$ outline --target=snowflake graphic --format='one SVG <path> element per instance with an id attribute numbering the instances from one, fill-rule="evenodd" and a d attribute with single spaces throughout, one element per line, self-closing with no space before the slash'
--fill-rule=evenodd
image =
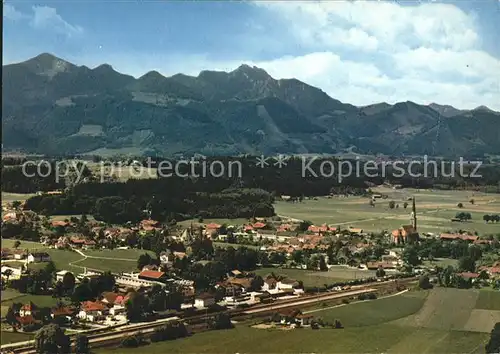
<path id="1" fill-rule="evenodd" d="M 281 168 L 287 165 L 286 161 L 290 158 L 284 155 L 280 154 L 276 157 L 275 158 L 276 162 L 273 164 L 276 166 L 278 166 L 278 168 Z"/>
<path id="2" fill-rule="evenodd" d="M 256 166 L 263 168 L 269 165 L 270 164 L 266 161 L 270 158 L 263 156 L 265 155 L 262 155 L 258 157 L 257 158 Z"/>

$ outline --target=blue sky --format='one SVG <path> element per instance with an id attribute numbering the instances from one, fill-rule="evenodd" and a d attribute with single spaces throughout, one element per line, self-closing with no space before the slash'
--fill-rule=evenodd
<path id="1" fill-rule="evenodd" d="M 280 2 L 250 1 L 245 2 L 79 1 L 34 2 L 21 0 L 4 0 L 3 64 L 23 61 L 42 52 L 49 52 L 74 63 L 93 67 L 107 62 L 117 70 L 137 77 L 154 69 L 167 76 L 180 72 L 195 75 L 204 69 L 233 70 L 242 63 L 260 66 L 277 79 L 295 77 L 320 88 L 337 99 L 359 105 L 383 101 L 391 103 L 408 100 L 424 104 L 435 102 L 469 109 L 483 104 L 500 111 L 500 0 L 492 0 L 449 2 L 384 2 L 376 1 Z"/>

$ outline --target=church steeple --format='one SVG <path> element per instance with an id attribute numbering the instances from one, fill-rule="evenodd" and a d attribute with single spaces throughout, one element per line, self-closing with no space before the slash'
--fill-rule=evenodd
<path id="1" fill-rule="evenodd" d="M 413 197 L 412 200 L 412 225 L 415 232 L 417 232 L 417 221 L 416 210 L 416 206 L 415 197 Z"/>

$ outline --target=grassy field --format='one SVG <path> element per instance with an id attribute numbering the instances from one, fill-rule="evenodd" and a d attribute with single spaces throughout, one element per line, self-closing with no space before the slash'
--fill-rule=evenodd
<path id="1" fill-rule="evenodd" d="M 7 344 L 11 343 L 27 341 L 33 339 L 34 336 L 32 334 L 28 334 L 20 332 L 1 331 L 0 333 L 1 339 L 1 344 Z"/>
<path id="2" fill-rule="evenodd" d="M 26 200 L 35 195 L 36 194 L 28 193 L 24 194 L 15 193 L 1 192 L 1 194 L 2 204 L 7 202 L 18 201 L 22 201 Z"/>
<path id="3" fill-rule="evenodd" d="M 367 278 L 375 275 L 376 272 L 351 269 L 343 267 L 336 267 L 324 272 L 316 271 L 312 271 L 297 269 L 267 268 L 256 269 L 255 274 L 263 276 L 273 272 L 277 275 L 285 276 L 297 280 L 301 280 L 304 284 L 304 286 L 315 286 L 322 287 L 326 284 L 331 284 L 337 282 L 359 278 Z"/>
<path id="4" fill-rule="evenodd" d="M 152 344 L 141 348 L 140 353 L 298 353 L 470 353 L 482 353 L 489 334 L 452 329 L 447 326 L 431 328 L 430 327 L 409 325 L 416 317 L 425 315 L 426 308 L 433 307 L 435 311 L 443 304 L 435 301 L 437 299 L 444 300 L 450 297 L 450 301 L 455 301 L 454 305 L 458 306 L 464 304 L 458 299 L 466 293 L 454 289 L 441 291 L 436 288 L 426 297 L 427 292 L 406 293 L 387 298 L 352 304 L 341 307 L 316 311 L 313 315 L 327 319 L 340 319 L 345 329 L 328 329 L 312 330 L 307 328 L 285 331 L 274 329 L 266 330 L 251 328 L 242 324 L 231 330 L 213 331 L 196 334 L 190 338 Z M 139 349 L 98 349 L 96 353 L 136 353 Z"/>
<path id="5" fill-rule="evenodd" d="M 482 219 L 484 214 L 500 213 L 500 199 L 499 195 L 464 191 L 398 190 L 394 190 L 385 188 L 377 191 L 389 195 L 388 199 L 376 201 L 375 207 L 369 206 L 369 199 L 360 197 L 336 198 L 318 198 L 318 200 L 306 200 L 301 203 L 293 203 L 280 201 L 275 203 L 276 214 L 311 221 L 316 224 L 328 223 L 346 228 L 350 226 L 361 228 L 367 231 L 391 230 L 409 223 L 411 210 L 411 200 L 406 210 L 403 206 L 404 201 L 411 196 L 415 196 L 416 202 L 419 229 L 423 232 L 435 232 L 450 231 L 460 229 L 476 231 L 482 234 L 499 232 L 499 226 L 491 223 L 485 223 Z M 470 212 L 472 216 L 472 221 L 461 223 L 450 222 L 458 211 Z M 390 209 L 388 203 L 392 200 L 399 204 L 399 208 Z M 463 208 L 459 209 L 456 204 L 463 203 Z M 470 198 L 475 200 L 474 204 L 469 203 Z"/>
<path id="6" fill-rule="evenodd" d="M 9 306 L 14 303 L 21 303 L 25 304 L 31 301 L 37 305 L 41 307 L 51 307 L 56 305 L 59 300 L 49 295 L 40 295 L 22 294 L 16 291 L 10 290 L 5 290 L 9 292 L 9 298 L 5 300 L 3 296 L 5 291 L 2 291 L 1 312 L 1 317 L 5 316 Z M 17 293 L 16 296 L 13 292 Z"/>
<path id="7" fill-rule="evenodd" d="M 325 329 L 315 331 L 310 329 L 301 329 L 289 331 L 263 330 L 239 326 L 231 330 L 213 331 L 196 334 L 192 337 L 168 342 L 162 342 L 148 345 L 139 349 L 129 349 L 121 348 L 96 350 L 96 353 L 134 353 L 138 352 L 152 354 L 177 353 L 294 353 L 302 352 L 309 353 L 422 353 L 483 353 L 483 343 L 488 335 L 469 332 L 455 332 L 423 329 L 417 332 L 402 329 L 398 326 L 388 325 L 380 325 L 367 327 L 347 328 L 339 330 Z M 412 349 L 412 343 L 418 343 L 421 350 Z M 401 346 L 408 349 L 401 351 Z"/>
<path id="8" fill-rule="evenodd" d="M 85 267 L 90 269 L 115 272 L 119 273 L 122 272 L 137 271 L 136 264 L 138 257 L 144 253 L 148 253 L 154 257 L 154 252 L 136 249 L 120 250 L 85 250 L 82 252 L 90 258 L 85 258 L 76 252 L 68 250 L 62 250 L 50 249 L 37 242 L 21 241 L 20 249 L 25 249 L 34 250 L 43 248 L 50 255 L 58 270 L 68 270 L 77 274 L 82 273 Z M 2 239 L 2 247 L 12 248 L 15 240 L 11 239 Z M 30 264 L 28 268 L 38 269 L 45 266 L 45 263 L 40 263 L 36 264 Z"/>
<path id="9" fill-rule="evenodd" d="M 146 250 L 134 249 L 116 249 L 112 250 L 106 249 L 96 249 L 94 250 L 84 250 L 83 253 L 87 256 L 92 257 L 107 258 L 126 259 L 136 261 L 141 254 L 147 253 L 155 257 L 154 252 Z"/>
<path id="10" fill-rule="evenodd" d="M 205 224 L 214 223 L 222 225 L 224 224 L 229 225 L 237 225 L 248 224 L 250 220 L 243 218 L 237 218 L 233 219 L 203 219 L 202 223 Z M 198 219 L 190 219 L 178 222 L 178 224 L 184 226 L 184 227 L 188 227 L 192 224 L 190 223 L 196 224 L 200 223 Z"/>
<path id="11" fill-rule="evenodd" d="M 91 270 L 109 271 L 116 273 L 138 271 L 137 266 L 136 260 L 125 261 L 123 260 L 103 259 L 95 258 L 88 258 L 77 263 L 78 266 L 85 267 Z"/>
<path id="12" fill-rule="evenodd" d="M 22 249 L 30 249 L 28 250 L 37 249 L 46 249 L 47 247 L 38 242 L 29 241 L 19 240 L 21 243 L 19 247 L 17 248 Z M 1 239 L 2 248 L 14 248 L 14 245 L 17 240 L 13 239 Z"/>
<path id="13" fill-rule="evenodd" d="M 500 311 L 500 291 L 481 291 L 479 294 L 475 307 L 476 309 L 480 309 L 496 311 Z"/>
<path id="14" fill-rule="evenodd" d="M 23 294 L 22 294 L 15 290 L 10 289 L 6 289 L 1 291 L 1 301 L 7 301 L 20 297 L 25 295 Z"/>
<path id="15" fill-rule="evenodd" d="M 423 261 L 423 265 L 428 266 L 439 266 L 444 268 L 450 266 L 457 267 L 458 265 L 458 260 L 449 258 L 437 258 L 439 259 L 435 259 L 432 261 L 427 260 Z"/>
<path id="16" fill-rule="evenodd" d="M 87 166 L 93 174 L 99 178 L 108 178 L 113 175 L 118 181 L 126 181 L 130 179 L 144 179 L 157 178 L 157 172 L 155 168 L 151 168 L 135 166 L 112 166 L 107 166 L 103 164 L 99 163 L 89 162 Z"/>
<path id="17" fill-rule="evenodd" d="M 345 327 L 370 326 L 377 325 L 405 317 L 417 312 L 423 305 L 426 299 L 427 292 L 423 291 L 418 291 L 414 292 L 408 292 L 401 295 L 384 298 L 376 300 L 370 300 L 359 302 L 346 306 L 341 306 L 330 309 L 307 311 L 316 317 L 320 317 L 328 322 L 332 322 L 336 319 L 340 321 Z"/>
<path id="18" fill-rule="evenodd" d="M 394 322 L 403 326 L 442 330 L 463 331 L 489 333 L 496 322 L 500 322 L 500 310 L 495 310 L 497 307 L 496 302 L 500 298 L 497 293 L 491 291 L 469 290 L 464 290 L 449 288 L 436 288 L 430 292 L 425 303 L 420 311 L 416 314 Z"/>

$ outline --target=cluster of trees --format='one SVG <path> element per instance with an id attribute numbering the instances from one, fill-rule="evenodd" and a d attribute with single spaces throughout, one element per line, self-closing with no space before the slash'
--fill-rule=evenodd
<path id="1" fill-rule="evenodd" d="M 217 330 L 226 329 L 230 329 L 234 327 L 231 321 L 231 319 L 229 313 L 225 312 L 220 312 L 211 317 L 208 323 L 210 329 Z"/>
<path id="2" fill-rule="evenodd" d="M 377 299 L 377 297 L 375 293 L 367 293 L 369 294 L 364 293 L 359 295 L 358 296 L 358 300 L 364 301 L 365 300 L 372 300 Z"/>
<path id="3" fill-rule="evenodd" d="M 460 220 L 461 221 L 467 221 L 472 219 L 472 217 L 471 213 L 467 212 L 460 212 L 455 215 L 455 218 Z"/>
<path id="4" fill-rule="evenodd" d="M 134 180 L 130 180 L 126 183 L 102 183 L 90 182 L 77 185 L 62 195 L 38 195 L 27 200 L 25 208 L 47 215 L 82 214 L 92 214 L 95 219 L 109 223 L 124 224 L 129 222 L 135 223 L 147 216 L 156 220 L 170 222 L 199 217 L 206 218 L 230 218 L 274 215 L 273 198 L 271 194 L 260 189 L 249 189 L 245 188 L 231 189 L 231 183 L 222 186 L 213 179 L 203 180 L 173 178 Z"/>
<path id="5" fill-rule="evenodd" d="M 488 354 L 499 353 L 500 351 L 500 322 L 497 322 L 491 332 L 489 341 L 488 342 L 485 346 L 485 352 Z"/>
<path id="6" fill-rule="evenodd" d="M 187 329 L 184 323 L 179 321 L 169 321 L 166 325 L 156 329 L 151 336 L 151 342 L 157 342 L 169 340 L 173 340 L 185 337 L 189 334 Z"/>
<path id="7" fill-rule="evenodd" d="M 22 240 L 39 241 L 40 237 L 40 229 L 37 223 L 33 221 L 30 221 L 25 219 L 21 219 L 20 221 L 15 223 L 9 222 L 3 222 L 1 226 L 1 232 L 2 238 L 12 238 L 16 237 Z"/>
<path id="8" fill-rule="evenodd" d="M 84 278 L 74 289 L 72 294 L 70 295 L 72 302 L 77 303 L 84 301 L 94 300 L 98 298 L 102 293 L 102 292 L 115 290 L 115 278 L 110 272 L 106 272 L 95 277 L 89 278 Z"/>
<path id="9" fill-rule="evenodd" d="M 71 340 L 69 336 L 65 334 L 63 329 L 61 329 L 58 325 L 54 324 L 50 324 L 41 328 L 36 334 L 34 339 L 36 352 L 39 354 L 49 354 L 60 353 L 62 354 L 71 353 Z M 86 352 L 84 347 L 76 348 L 85 350 L 83 351 L 76 351 L 79 353 L 88 353 L 88 339 L 87 344 Z M 85 340 L 80 340 L 80 344 L 84 344 Z"/>
<path id="10" fill-rule="evenodd" d="M 324 271 L 328 270 L 327 264 L 326 260 L 324 256 L 316 253 L 301 250 L 297 250 L 292 253 L 292 259 L 293 263 L 298 265 L 302 264 L 306 265 L 307 269 Z M 276 256 L 274 256 L 272 260 L 275 260 Z M 275 262 L 277 263 L 281 264 L 281 262 Z"/>
<path id="11" fill-rule="evenodd" d="M 48 294 L 50 289 L 52 285 L 56 270 L 55 266 L 53 262 L 48 262 L 43 269 L 28 269 L 25 274 L 18 279 L 9 280 L 7 286 L 11 288 L 15 289 L 22 293 L 37 294 Z"/>
<path id="12" fill-rule="evenodd" d="M 57 168 L 55 162 L 51 162 L 50 164 L 26 164 L 24 168 L 19 165 L 11 165 L 4 167 L 2 166 L 2 176 L 1 187 L 3 192 L 20 193 L 35 193 L 39 191 L 50 191 L 65 188 L 64 180 L 58 180 L 57 176 L 55 172 Z M 3 166 L 5 163 L 3 158 L 2 161 Z"/>
<path id="13" fill-rule="evenodd" d="M 420 289 L 424 289 L 424 290 L 433 288 L 433 285 L 431 284 L 429 276 L 425 274 L 425 275 L 420 276 L 418 285 Z"/>
<path id="14" fill-rule="evenodd" d="M 125 304 L 127 318 L 132 322 L 139 322 L 149 317 L 155 311 L 159 312 L 169 310 L 180 310 L 183 300 L 183 296 L 180 290 L 175 288 L 167 289 L 159 285 L 154 285 L 151 289 L 146 292 L 128 291 L 128 299 Z"/>
<path id="15" fill-rule="evenodd" d="M 314 196 L 353 191 L 364 191 L 370 184 L 380 184 L 385 181 L 407 187 L 432 188 L 436 182 L 454 188 L 473 184 L 497 185 L 493 176 L 500 176 L 500 169 L 480 180 L 459 177 L 440 180 L 406 177 L 394 178 L 389 170 L 385 177 L 350 176 L 343 178 L 340 184 L 336 178 L 302 174 L 302 160 L 298 158 L 290 159 L 285 167 L 280 169 L 274 166 L 264 169 L 255 166 L 255 159 L 243 156 L 240 160 L 244 174 L 222 177 L 203 175 L 201 163 L 192 170 L 200 177 L 184 177 L 176 176 L 154 179 L 129 180 L 125 183 L 117 182 L 96 183 L 91 181 L 71 187 L 63 196 L 47 195 L 37 196 L 28 201 L 27 207 L 33 210 L 50 214 L 93 214 L 97 219 L 113 223 L 122 223 L 138 221 L 143 215 L 143 210 L 147 209 L 153 218 L 161 221 L 178 220 L 195 217 L 231 218 L 273 215 L 272 201 L 274 196 L 287 195 L 298 198 L 304 195 Z M 20 166 L 8 167 L 2 177 L 2 190 L 14 192 L 30 192 L 64 188 L 64 182 L 56 182 L 55 174 L 51 174 L 47 177 L 24 177 Z M 318 159 L 310 165 L 312 171 L 319 171 L 324 159 Z M 225 157 L 216 159 L 227 164 L 234 162 L 234 158 Z M 207 164 L 213 162 L 207 159 Z"/>
<path id="16" fill-rule="evenodd" d="M 51 309 L 48 307 L 40 307 L 32 313 L 33 318 L 38 322 L 27 324 L 23 324 L 22 327 L 23 331 L 31 332 L 39 328 L 43 325 L 52 322 L 51 313 Z M 18 320 L 19 312 L 23 304 L 16 302 L 9 306 L 5 315 L 5 321 L 14 328 L 15 332 L 21 325 Z"/>
<path id="17" fill-rule="evenodd" d="M 110 272 L 106 272 L 90 279 L 84 278 L 79 284 L 75 286 L 76 282 L 75 276 L 70 272 L 66 273 L 63 277 L 62 281 L 54 281 L 56 269 L 53 262 L 48 262 L 44 268 L 35 270 L 30 269 L 18 279 L 9 280 L 7 286 L 22 293 L 37 294 L 35 295 L 49 294 L 59 299 L 65 297 L 70 298 L 73 303 L 78 304 L 83 301 L 94 300 L 98 298 L 103 291 L 113 291 L 115 288 L 115 281 L 114 277 Z"/>
<path id="18" fill-rule="evenodd" d="M 437 270 L 437 275 L 438 281 L 440 286 L 448 287 L 452 287 L 462 289 L 468 289 L 472 287 L 472 279 L 467 279 L 458 274 L 456 268 L 449 266 L 443 269 L 438 267 Z M 482 279 L 487 279 L 488 275 L 484 272 L 481 272 L 479 278 Z"/>
<path id="19" fill-rule="evenodd" d="M 422 259 L 423 260 L 427 259 L 432 261 L 437 258 L 449 258 L 461 260 L 462 259 L 470 258 L 475 262 L 479 260 L 484 253 L 494 251 L 500 248 L 500 242 L 495 238 L 491 243 L 478 245 L 475 244 L 471 245 L 467 242 L 463 240 L 451 241 L 445 241 L 438 239 L 425 239 L 416 244 L 406 246 L 403 252 L 403 260 L 408 264 L 415 266 L 420 264 Z M 466 267 L 465 264 L 470 263 L 469 261 L 464 261 L 464 271 L 472 267 Z"/>
<path id="20" fill-rule="evenodd" d="M 265 253 L 244 247 L 238 248 L 229 247 L 225 248 L 216 248 L 212 256 L 206 259 L 210 261 L 204 264 L 196 262 L 195 263 L 181 262 L 174 264 L 174 269 L 178 264 L 183 267 L 175 269 L 182 278 L 195 281 L 196 291 L 205 291 L 213 288 L 217 282 L 221 281 L 229 271 L 236 269 L 243 271 L 251 271 L 256 269 L 259 262 L 259 257 L 265 255 Z"/>
<path id="21" fill-rule="evenodd" d="M 203 176 L 203 164 L 180 166 L 180 172 L 192 174 L 198 185 L 202 179 L 215 187 L 210 193 L 237 186 L 239 188 L 259 188 L 276 193 L 276 195 L 288 195 L 297 198 L 303 195 L 317 196 L 331 193 L 342 194 L 362 193 L 368 184 L 380 185 L 386 182 L 399 185 L 403 187 L 452 189 L 479 186 L 488 186 L 499 192 L 497 183 L 500 178 L 500 167 L 492 165 L 481 166 L 482 179 L 467 177 L 474 167 L 470 166 L 464 166 L 464 174 L 456 174 L 452 177 L 440 177 L 439 166 L 435 177 L 412 177 L 408 175 L 400 176 L 401 172 L 389 166 L 379 166 L 379 174 L 371 171 L 371 175 L 377 175 L 377 177 L 359 176 L 353 172 L 352 176 L 343 177 L 339 184 L 336 172 L 331 176 L 316 176 L 310 173 L 303 176 L 302 169 L 304 163 L 301 158 L 291 158 L 287 160 L 287 166 L 269 166 L 263 169 L 255 165 L 255 157 L 250 156 L 242 157 L 215 157 L 207 159 L 205 167 L 215 161 L 220 161 L 226 166 L 237 161 L 241 164 L 242 176 L 235 172 L 232 176 L 222 177 Z M 9 161 L 3 159 L 2 163 L 9 166 L 8 173 L 2 176 L 2 190 L 22 193 L 35 192 L 39 190 L 51 190 L 64 187 L 63 182 L 56 183 L 55 172 L 55 160 L 51 162 L 51 173 L 46 177 L 27 177 L 22 173 L 21 166 L 13 163 L 25 161 Z M 311 171 L 320 171 L 320 166 L 326 162 L 336 165 L 339 161 L 332 157 L 315 159 L 309 166 Z M 178 177 L 164 177 L 176 185 L 178 180 L 186 180 L 190 178 Z M 424 172 L 424 166 L 412 166 L 412 172 Z M 156 167 L 164 158 L 155 158 L 151 167 Z M 27 165 L 27 171 L 37 173 L 35 165 Z M 42 168 L 49 169 L 46 165 L 41 164 Z M 204 177 L 196 179 L 195 174 Z M 147 160 L 141 162 L 146 166 Z M 360 161 L 352 161 L 353 165 Z M 43 170 L 44 176 L 48 171 Z M 177 161 L 170 161 L 173 165 Z"/>
<path id="22" fill-rule="evenodd" d="M 483 220 L 487 223 L 489 222 L 493 222 L 497 223 L 500 222 L 500 215 L 496 214 L 492 215 L 490 215 L 487 214 L 483 216 Z"/>

